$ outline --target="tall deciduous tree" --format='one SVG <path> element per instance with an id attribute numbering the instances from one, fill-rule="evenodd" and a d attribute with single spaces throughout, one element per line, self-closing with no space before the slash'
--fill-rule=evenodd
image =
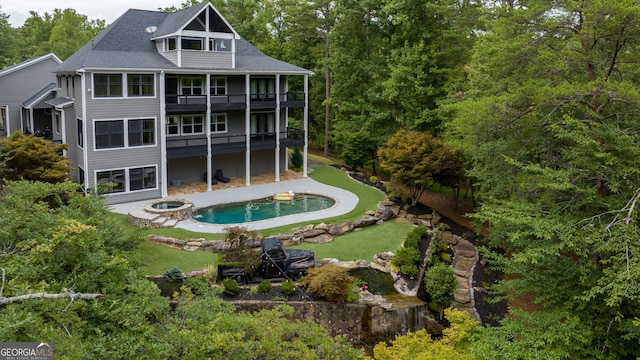
<path id="1" fill-rule="evenodd" d="M 540 1 L 494 3 L 490 25 L 474 51 L 474 57 L 469 66 L 469 83 L 457 108 L 457 118 L 450 128 L 450 138 L 463 143 L 473 161 L 472 175 L 479 181 L 482 207 L 475 217 L 480 222 L 490 224 L 489 245 L 501 250 L 490 255 L 511 276 L 496 288 L 500 293 L 527 298 L 540 309 L 530 316 L 515 312 L 504 320 L 502 327 L 486 329 L 479 343 L 487 357 L 517 359 L 542 358 L 581 358 L 616 359 L 640 356 L 640 328 L 636 320 L 640 317 L 640 239 L 638 208 L 640 178 L 639 66 L 640 52 L 634 44 L 640 42 L 640 8 L 635 1 Z"/>
<path id="2" fill-rule="evenodd" d="M 45 12 L 42 16 L 35 11 L 30 11 L 30 17 L 26 19 L 24 25 L 19 29 L 20 41 L 20 47 L 16 50 L 17 56 L 20 60 L 25 60 L 48 53 L 53 52 L 60 58 L 64 60 L 101 31 L 105 28 L 105 20 L 88 20 L 86 15 L 78 14 L 74 9 L 54 9 L 52 14 Z"/>
<path id="3" fill-rule="evenodd" d="M 445 99 L 448 92 L 455 89 L 454 85 L 461 76 L 463 67 L 469 58 L 476 32 L 481 29 L 479 18 L 482 8 L 479 1 L 439 0 L 426 2 L 419 0 L 386 0 L 384 8 L 385 13 L 393 26 L 389 29 L 391 45 L 387 57 L 389 77 L 378 80 L 384 83 L 383 97 L 395 107 L 397 120 L 404 126 L 416 130 L 437 132 L 443 117 L 439 112 L 439 105 Z"/>
<path id="4" fill-rule="evenodd" d="M 383 3 L 378 1 L 362 0 L 344 0 L 336 2 L 337 21 L 331 32 L 331 54 L 330 63 L 333 82 L 329 101 L 333 107 L 334 121 L 331 128 L 332 140 L 343 158 L 348 153 L 353 153 L 355 147 L 366 141 L 366 145 L 357 152 L 364 155 L 362 163 L 374 163 L 375 152 L 397 129 L 397 123 L 394 118 L 391 106 L 381 95 L 384 90 L 382 80 L 388 77 L 387 61 L 389 49 L 388 22 L 382 9 Z"/>

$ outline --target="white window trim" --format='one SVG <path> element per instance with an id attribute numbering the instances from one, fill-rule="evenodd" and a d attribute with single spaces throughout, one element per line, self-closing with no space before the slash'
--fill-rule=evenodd
<path id="1" fill-rule="evenodd" d="M 211 76 L 209 86 L 210 92 L 212 97 L 221 96 L 228 96 L 228 78 L 225 76 Z M 224 88 L 225 94 L 223 95 L 214 94 L 211 90 L 212 89 L 216 89 L 219 87 L 215 86 L 215 87 L 210 84 L 216 80 L 217 79 L 224 79 L 225 83 Z"/>
<path id="2" fill-rule="evenodd" d="M 110 196 L 114 196 L 126 194 L 137 193 L 144 191 L 153 191 L 159 189 L 158 183 L 159 183 L 158 164 L 149 164 L 146 165 L 122 167 L 99 169 L 94 170 L 93 177 L 93 189 L 97 189 L 98 186 L 97 181 L 97 174 L 100 172 L 124 170 L 125 176 L 125 191 L 116 193 L 105 193 L 104 195 Z M 155 187 L 151 188 L 136 190 L 130 190 L 130 169 L 146 168 L 144 167 L 154 167 L 156 172 L 156 176 Z M 85 174 L 86 177 L 86 171 Z"/>
<path id="3" fill-rule="evenodd" d="M 139 117 L 126 118 L 102 119 L 93 119 L 91 129 L 92 133 L 93 151 L 99 152 L 104 151 L 108 151 L 128 149 L 136 149 L 156 147 L 158 146 L 158 125 L 157 117 L 153 116 L 145 117 L 144 115 Z M 124 146 L 122 147 L 107 148 L 101 149 L 96 148 L 96 142 L 95 123 L 102 121 L 124 121 Z M 128 131 L 128 120 L 142 120 L 147 119 L 153 120 L 154 124 L 154 144 L 146 145 L 129 146 Z"/>
<path id="4" fill-rule="evenodd" d="M 129 73 L 117 72 L 110 72 L 106 71 L 104 72 L 96 72 L 92 73 L 91 80 L 91 88 L 90 86 L 91 98 L 94 100 L 105 100 L 138 99 L 154 99 L 158 97 L 158 88 L 157 84 L 158 78 L 156 73 L 150 72 L 133 72 Z M 95 75 L 100 75 L 102 74 L 106 74 L 110 75 L 114 74 L 118 74 L 122 76 L 122 96 L 95 96 Z M 153 75 L 153 90 L 154 94 L 152 96 L 148 95 L 138 96 L 129 96 L 128 91 L 128 75 Z"/>
<path id="5" fill-rule="evenodd" d="M 228 133 L 228 117 L 227 113 L 212 113 L 211 116 L 210 120 L 209 118 L 210 124 L 211 134 L 219 134 Z M 214 116 L 218 116 L 216 115 L 223 115 L 224 117 L 225 131 L 214 131 L 213 129 L 213 125 L 212 120 Z"/>
<path id="6" fill-rule="evenodd" d="M 153 99 L 157 97 L 158 88 L 157 83 L 157 77 L 155 73 L 135 72 L 131 72 L 133 73 L 125 73 L 125 78 L 126 80 L 124 81 L 125 85 L 125 98 L 138 99 Z M 128 91 L 128 87 L 129 75 L 152 75 L 153 77 L 153 95 L 143 95 L 137 96 L 133 95 L 129 95 Z"/>

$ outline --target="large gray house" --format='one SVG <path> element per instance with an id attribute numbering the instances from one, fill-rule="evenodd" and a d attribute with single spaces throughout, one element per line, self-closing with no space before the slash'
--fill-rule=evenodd
<path id="1" fill-rule="evenodd" d="M 172 13 L 140 10 L 129 10 L 55 69 L 55 97 L 46 101 L 52 111 L 50 127 L 68 147 L 67 154 L 74 169 L 72 176 L 89 191 L 102 184 L 116 184 L 110 187 L 107 203 L 115 203 L 166 197 L 169 184 L 205 181 L 209 191 L 215 191 L 215 172 L 220 169 L 225 177 L 244 177 L 248 186 L 252 174 L 274 172 L 276 182 L 288 165 L 287 148 L 300 147 L 304 155 L 304 176 L 307 169 L 308 78 L 312 73 L 308 70 L 269 57 L 241 38 L 219 12 L 208 1 L 199 5 Z"/>

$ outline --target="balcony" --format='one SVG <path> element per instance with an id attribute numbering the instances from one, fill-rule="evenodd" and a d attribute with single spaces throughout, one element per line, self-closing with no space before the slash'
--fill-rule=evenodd
<path id="1" fill-rule="evenodd" d="M 199 136 L 179 137 L 169 137 L 166 139 L 167 151 L 167 158 L 171 159 L 203 156 L 207 156 L 207 146 L 206 135 Z M 244 152 L 246 151 L 246 134 L 240 134 L 238 135 L 211 135 L 211 154 L 216 155 Z M 260 133 L 250 135 L 250 147 L 252 151 L 265 150 L 271 150 L 276 148 L 276 133 Z M 287 147 L 304 146 L 304 130 L 291 128 L 286 131 L 282 131 L 279 136 L 281 148 Z"/>
<path id="2" fill-rule="evenodd" d="M 165 95 L 166 113 L 182 113 L 205 112 L 207 104 L 206 101 L 206 95 Z M 246 110 L 246 94 L 229 94 L 227 95 L 215 95 L 210 97 L 211 110 L 217 112 L 221 111 Z M 255 110 L 276 109 L 276 93 L 269 93 L 267 94 L 250 94 L 250 101 L 251 110 Z M 280 106 L 283 108 L 303 108 L 305 98 L 303 92 L 288 92 L 280 94 Z"/>

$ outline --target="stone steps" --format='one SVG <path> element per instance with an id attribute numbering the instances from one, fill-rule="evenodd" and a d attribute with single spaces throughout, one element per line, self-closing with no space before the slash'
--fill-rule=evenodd
<path id="1" fill-rule="evenodd" d="M 179 220 L 175 219 L 169 219 L 165 217 L 158 214 L 150 213 L 142 209 L 137 210 L 133 210 L 128 213 L 128 218 L 130 223 L 136 226 L 140 226 L 154 228 L 172 228 L 176 226 Z"/>

